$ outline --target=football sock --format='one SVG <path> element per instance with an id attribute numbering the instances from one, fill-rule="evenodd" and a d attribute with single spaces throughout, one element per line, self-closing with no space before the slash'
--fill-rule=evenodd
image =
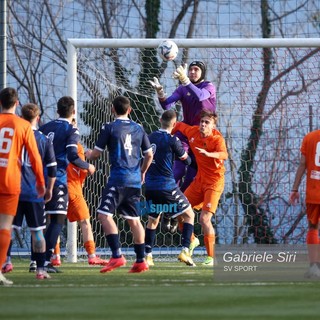
<path id="1" fill-rule="evenodd" d="M 181 243 L 183 247 L 189 248 L 191 242 L 190 239 L 193 233 L 194 227 L 192 224 L 188 223 L 183 223 L 182 237 L 182 241 Z"/>
<path id="2" fill-rule="evenodd" d="M 58 237 L 58 240 L 55 246 L 53 254 L 54 253 L 56 255 L 60 255 L 60 239 L 59 238 L 61 237 Z"/>
<path id="3" fill-rule="evenodd" d="M 308 246 L 308 251 L 309 261 L 310 263 L 314 263 L 319 262 L 319 256 L 318 251 L 319 239 L 318 230 L 316 229 L 309 229 L 307 233 L 306 240 L 306 242 Z"/>
<path id="4" fill-rule="evenodd" d="M 10 245 L 11 237 L 11 231 L 6 229 L 1 229 L 0 232 L 0 266 L 1 266 L 5 263 L 7 255 L 7 252 Z"/>
<path id="5" fill-rule="evenodd" d="M 152 229 L 146 228 L 145 237 L 145 252 L 147 253 L 151 253 L 154 244 L 156 233 L 156 229 Z"/>
<path id="6" fill-rule="evenodd" d="M 306 243 L 309 244 L 319 244 L 319 239 L 318 230 L 316 229 L 311 229 L 309 230 L 308 230 L 306 238 Z"/>
<path id="7" fill-rule="evenodd" d="M 34 254 L 34 258 L 37 264 L 37 268 L 44 268 L 46 254 L 44 251 L 43 253 L 35 252 Z"/>
<path id="8" fill-rule="evenodd" d="M 85 242 L 84 245 L 86 251 L 89 256 L 95 254 L 95 244 L 93 240 L 89 240 Z"/>
<path id="9" fill-rule="evenodd" d="M 61 232 L 63 225 L 59 223 L 51 222 L 45 234 L 46 246 L 46 261 L 50 261 L 51 256 L 53 252 L 59 236 Z"/>
<path id="10" fill-rule="evenodd" d="M 204 235 L 204 243 L 206 248 L 207 254 L 208 256 L 213 257 L 214 257 L 214 251 L 215 239 L 215 235 L 213 234 L 207 234 L 209 235 Z"/>
<path id="11" fill-rule="evenodd" d="M 106 236 L 107 241 L 110 248 L 112 252 L 112 257 L 115 258 L 120 258 L 121 256 L 121 251 L 119 239 L 119 235 L 117 234 L 110 234 Z"/>
<path id="12" fill-rule="evenodd" d="M 138 262 L 139 263 L 144 261 L 145 251 L 145 243 L 141 243 L 143 244 L 134 244 L 134 250 L 136 254 L 136 262 Z"/>

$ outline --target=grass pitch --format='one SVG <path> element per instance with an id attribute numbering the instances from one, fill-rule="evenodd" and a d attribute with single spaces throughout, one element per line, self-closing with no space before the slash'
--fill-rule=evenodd
<path id="1" fill-rule="evenodd" d="M 186 266 L 174 260 L 170 262 L 155 261 L 156 265 L 149 271 L 139 274 L 131 274 L 127 273 L 133 261 L 128 261 L 127 266 L 106 274 L 99 274 L 100 266 L 90 266 L 85 262 L 80 262 L 76 264 L 64 263 L 61 267 L 62 273 L 52 275 L 52 279 L 46 280 L 36 280 L 34 274 L 28 272 L 29 261 L 25 259 L 13 259 L 14 270 L 5 276 L 14 281 L 13 287 L 0 287 L 0 311 L 1 319 L 155 319 L 296 319 L 319 319 L 320 313 L 319 294 L 320 282 L 307 282 L 289 283 L 285 282 L 269 283 L 215 283 L 212 268 L 198 266 L 194 268 Z"/>

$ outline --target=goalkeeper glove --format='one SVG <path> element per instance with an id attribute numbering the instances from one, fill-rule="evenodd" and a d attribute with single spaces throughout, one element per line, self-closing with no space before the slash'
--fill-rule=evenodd
<path id="1" fill-rule="evenodd" d="M 187 64 L 184 64 L 184 66 L 179 66 L 173 74 L 173 76 L 176 80 L 178 78 L 182 85 L 186 86 L 186 85 L 190 84 L 190 80 L 187 75 Z"/>
<path id="2" fill-rule="evenodd" d="M 149 82 L 154 89 L 155 89 L 157 93 L 159 98 L 165 98 L 165 94 L 163 88 L 163 87 L 159 82 L 159 80 L 155 77 L 154 76 L 153 81 L 151 80 L 149 80 Z"/>

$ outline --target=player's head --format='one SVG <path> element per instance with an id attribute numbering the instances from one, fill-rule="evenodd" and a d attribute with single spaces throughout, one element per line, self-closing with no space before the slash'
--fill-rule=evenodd
<path id="1" fill-rule="evenodd" d="M 15 88 L 8 87 L 3 89 L 0 92 L 0 103 L 3 109 L 7 110 L 10 109 L 18 104 L 18 94 Z"/>
<path id="2" fill-rule="evenodd" d="M 188 69 L 188 74 L 189 78 L 192 83 L 196 84 L 204 80 L 204 79 L 206 75 L 206 66 L 204 62 L 198 60 L 194 60 L 196 61 L 191 62 Z"/>
<path id="3" fill-rule="evenodd" d="M 113 101 L 112 103 L 115 114 L 119 116 L 129 114 L 131 110 L 130 100 L 126 97 L 122 96 L 117 96 Z"/>
<path id="4" fill-rule="evenodd" d="M 217 119 L 217 114 L 211 111 L 207 110 L 203 109 L 205 110 L 202 110 L 200 116 L 200 120 L 199 129 L 201 133 L 205 136 L 207 136 L 211 134 L 212 130 L 216 127 Z"/>
<path id="5" fill-rule="evenodd" d="M 57 112 L 61 118 L 70 118 L 75 112 L 75 103 L 73 98 L 69 96 L 64 96 L 60 98 L 57 103 Z"/>
<path id="6" fill-rule="evenodd" d="M 160 119 L 161 127 L 163 129 L 170 130 L 171 133 L 171 131 L 175 125 L 176 123 L 177 116 L 175 111 L 171 109 L 163 112 Z"/>
<path id="7" fill-rule="evenodd" d="M 28 104 L 23 105 L 21 109 L 21 117 L 30 122 L 32 122 L 35 118 L 39 119 L 40 115 L 40 109 L 37 105 L 32 103 L 28 103 Z"/>

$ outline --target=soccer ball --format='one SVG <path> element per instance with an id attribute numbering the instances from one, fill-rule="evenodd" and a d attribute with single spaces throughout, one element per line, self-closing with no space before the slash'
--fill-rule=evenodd
<path id="1" fill-rule="evenodd" d="M 162 42 L 161 42 L 159 46 L 158 47 L 158 53 L 162 60 L 166 61 L 170 61 L 175 59 L 177 57 L 179 49 L 175 42 L 174 42 L 171 40 L 166 40 Z"/>

